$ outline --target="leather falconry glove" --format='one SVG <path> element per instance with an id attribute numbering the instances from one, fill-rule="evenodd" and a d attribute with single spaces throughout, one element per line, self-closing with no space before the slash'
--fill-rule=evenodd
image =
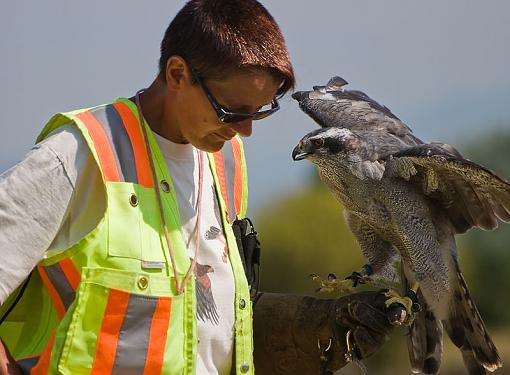
<path id="1" fill-rule="evenodd" d="M 366 358 L 375 353 L 382 345 L 393 327 L 402 325 L 407 318 L 405 308 L 400 305 L 385 306 L 386 297 L 383 290 L 379 292 L 361 292 L 335 299 L 321 299 L 305 296 L 271 293 L 260 293 L 254 307 L 254 343 L 255 369 L 257 375 L 281 375 L 285 374 L 304 375 L 330 375 L 353 360 L 359 364 L 359 360 Z"/>

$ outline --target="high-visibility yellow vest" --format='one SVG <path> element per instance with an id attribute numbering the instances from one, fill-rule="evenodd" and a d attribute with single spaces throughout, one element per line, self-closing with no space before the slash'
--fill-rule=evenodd
<path id="1" fill-rule="evenodd" d="M 182 294 L 177 294 L 173 270 L 164 236 L 154 183 L 160 184 L 165 216 L 175 256 L 177 272 L 182 281 L 190 265 L 190 258 L 181 234 L 180 216 L 171 178 L 167 165 L 147 124 L 140 125 L 136 106 L 129 99 L 119 98 L 112 104 L 55 115 L 48 123 L 39 137 L 38 142 L 59 126 L 72 123 L 80 129 L 101 171 L 106 197 L 106 209 L 97 227 L 65 251 L 47 255 L 33 273 L 21 299 L 0 328 L 0 335 L 20 365 L 32 374 L 54 373 L 73 374 L 195 374 L 197 345 L 195 281 L 193 277 Z M 247 206 L 247 182 L 243 146 L 239 138 L 235 137 L 218 152 L 208 154 L 209 166 L 213 175 L 235 282 L 235 364 L 237 374 L 253 374 L 252 311 L 248 286 L 231 224 L 234 219 L 244 217 Z M 153 181 L 141 126 L 146 127 L 158 180 Z M 4 310 L 15 297 L 14 292 L 4 305 Z"/>

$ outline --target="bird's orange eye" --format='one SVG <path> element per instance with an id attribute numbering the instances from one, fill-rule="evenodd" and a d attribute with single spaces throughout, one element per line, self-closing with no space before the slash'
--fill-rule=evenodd
<path id="1" fill-rule="evenodd" d="M 316 148 L 320 148 L 323 144 L 324 143 L 323 139 L 312 139 L 311 141 L 312 145 Z"/>

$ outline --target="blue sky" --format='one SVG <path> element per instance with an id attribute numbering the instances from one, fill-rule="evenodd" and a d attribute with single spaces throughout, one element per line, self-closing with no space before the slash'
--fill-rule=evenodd
<path id="1" fill-rule="evenodd" d="M 332 75 L 340 75 L 350 83 L 350 87 L 360 89 L 390 108 L 422 138 L 448 141 L 456 146 L 475 138 L 489 127 L 498 127 L 510 132 L 510 21 L 510 2 L 503 0 L 480 1 L 462 0 L 416 2 L 407 0 L 361 1 L 322 0 L 318 1 L 295 1 L 267 0 L 262 2 L 279 22 L 287 42 L 297 77 L 297 89 L 309 89 L 312 85 L 325 83 Z M 47 119 L 54 113 L 108 102 L 118 96 L 129 96 L 152 81 L 156 74 L 160 40 L 168 23 L 182 5 L 184 1 L 101 1 L 73 2 L 61 0 L 50 0 L 42 2 L 5 2 L 0 15 L 0 96 L 1 104 L 0 171 L 7 169 L 24 156 Z M 245 142 L 249 161 L 252 212 L 256 212 L 279 197 L 300 188 L 308 179 L 312 168 L 304 163 L 293 163 L 290 156 L 293 147 L 303 134 L 316 126 L 299 109 L 289 96 L 282 101 L 282 110 L 271 118 L 255 124 L 254 135 Z"/>

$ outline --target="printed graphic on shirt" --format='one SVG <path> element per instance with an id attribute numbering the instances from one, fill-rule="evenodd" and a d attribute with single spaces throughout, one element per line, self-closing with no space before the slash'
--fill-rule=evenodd
<path id="1" fill-rule="evenodd" d="M 226 238 L 222 220 L 223 213 L 219 206 L 221 197 L 217 193 L 211 168 L 204 168 L 201 205 L 200 231 L 197 235 L 197 208 L 196 201 L 199 184 L 199 161 L 197 150 L 189 144 L 175 144 L 155 134 L 166 161 L 173 180 L 182 226 L 183 240 L 187 243 L 190 257 L 195 257 L 198 245 L 199 249 L 195 272 L 196 282 L 196 313 L 197 331 L 199 339 L 196 362 L 196 374 L 203 375 L 229 374 L 234 350 L 233 339 L 235 320 L 235 285 L 233 271 L 225 255 Z"/>
<path id="2" fill-rule="evenodd" d="M 196 277 L 197 307 L 197 317 L 202 321 L 209 321 L 213 324 L 217 325 L 219 321 L 219 317 L 216 304 L 213 295 L 211 287 L 211 281 L 208 274 L 214 272 L 213 266 L 207 265 L 203 265 L 196 262 Z"/>
<path id="3" fill-rule="evenodd" d="M 219 197 L 218 196 L 214 184 L 212 187 L 212 196 L 216 198 L 214 200 L 213 198 L 214 204 L 214 212 L 218 223 L 222 223 L 220 212 L 220 209 L 218 201 Z"/>
<path id="4" fill-rule="evenodd" d="M 227 263 L 228 259 L 229 249 L 227 244 L 225 244 L 224 247 L 223 253 L 221 258 L 224 263 Z"/>
<path id="5" fill-rule="evenodd" d="M 205 238 L 208 240 L 213 240 L 217 238 L 221 232 L 222 231 L 218 228 L 214 226 L 212 226 L 206 231 L 205 236 Z"/>

